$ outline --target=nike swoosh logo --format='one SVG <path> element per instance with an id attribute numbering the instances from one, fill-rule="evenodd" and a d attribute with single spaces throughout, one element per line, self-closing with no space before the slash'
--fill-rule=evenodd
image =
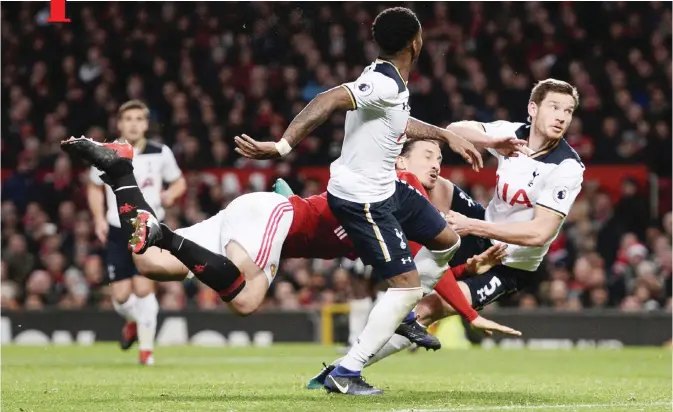
<path id="1" fill-rule="evenodd" d="M 344 386 L 346 387 L 340 385 L 331 375 L 330 378 L 334 384 L 340 392 L 346 394 L 349 388 L 349 385 Z"/>

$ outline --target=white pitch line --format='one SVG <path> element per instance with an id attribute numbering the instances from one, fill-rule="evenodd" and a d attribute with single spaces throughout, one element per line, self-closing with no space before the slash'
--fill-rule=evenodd
<path id="1" fill-rule="evenodd" d="M 440 408 L 438 409 L 403 409 L 388 411 L 391 412 L 476 412 L 495 411 L 518 410 L 531 410 L 568 409 L 572 408 L 579 409 L 607 408 L 612 407 L 641 407 L 654 406 L 673 405 L 673 402 L 636 402 L 632 403 L 616 403 L 594 404 L 579 404 L 547 405 L 511 405 L 495 406 L 473 407 Z"/>

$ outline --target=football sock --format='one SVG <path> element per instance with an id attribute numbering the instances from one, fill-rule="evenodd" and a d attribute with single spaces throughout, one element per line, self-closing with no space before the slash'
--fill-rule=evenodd
<path id="1" fill-rule="evenodd" d="M 460 279 L 469 275 L 469 274 L 466 270 L 466 264 L 463 264 L 458 266 L 450 268 L 450 270 L 455 279 Z"/>
<path id="2" fill-rule="evenodd" d="M 459 314 L 471 322 L 478 317 L 478 314 L 468 302 L 450 268 L 434 287 L 435 292 L 454 308 Z"/>
<path id="3" fill-rule="evenodd" d="M 412 344 L 410 340 L 398 334 L 394 334 L 389 340 L 373 357 L 369 359 L 365 365 L 367 367 L 381 360 L 394 354 L 411 346 Z"/>
<path id="4" fill-rule="evenodd" d="M 449 267 L 449 262 L 459 248 L 461 243 L 459 239 L 454 246 L 446 250 L 438 251 L 430 250 L 425 247 L 421 248 L 415 256 L 414 261 L 420 276 L 421 285 L 425 294 L 432 292 L 433 288 Z"/>
<path id="5" fill-rule="evenodd" d="M 130 223 L 131 219 L 136 217 L 138 209 L 146 210 L 156 217 L 156 214 L 146 201 L 139 188 L 133 173 L 133 166 L 131 160 L 127 159 L 121 159 L 105 170 L 105 173 L 100 176 L 103 181 L 111 187 L 115 195 L 117 207 L 122 229 L 130 235 L 133 231 Z"/>
<path id="6" fill-rule="evenodd" d="M 350 346 L 354 345 L 358 337 L 365 327 L 366 326 L 368 317 L 373 305 L 372 299 L 368 297 L 366 298 L 350 300 L 349 304 L 350 308 L 348 322 L 349 320 L 349 335 L 348 342 Z"/>
<path id="7" fill-rule="evenodd" d="M 157 321 L 157 317 L 159 310 L 159 305 L 155 293 L 151 293 L 146 296 L 137 298 L 136 301 L 135 308 L 137 316 L 137 332 L 139 347 L 140 350 L 152 351 L 154 347 L 154 343 L 156 334 Z"/>
<path id="8" fill-rule="evenodd" d="M 190 240 L 178 235 L 162 224 L 162 234 L 161 247 L 169 251 L 175 256 L 202 282 L 217 292 L 223 301 L 229 302 L 243 290 L 246 284 L 244 276 L 233 262 L 225 256 L 214 253 Z"/>
<path id="9" fill-rule="evenodd" d="M 357 340 L 339 366 L 351 371 L 361 371 L 367 361 L 378 352 L 393 335 L 399 325 L 414 307 L 423 295 L 422 288 L 389 288 L 383 297 L 379 300 L 370 313 L 367 324 Z"/>
<path id="10" fill-rule="evenodd" d="M 137 299 L 136 295 L 131 294 L 128 299 L 124 302 L 118 302 L 114 299 L 112 299 L 112 303 L 115 310 L 121 316 L 128 321 L 133 322 L 137 322 L 137 317 L 136 313 L 135 306 Z"/>
<path id="11" fill-rule="evenodd" d="M 114 180 L 115 184 L 111 186 L 115 195 L 120 221 L 126 224 L 130 225 L 130 219 L 137 217 L 137 209 L 145 210 L 156 217 L 156 214 L 146 201 L 136 182 L 134 175 L 131 173 L 122 176 Z"/>

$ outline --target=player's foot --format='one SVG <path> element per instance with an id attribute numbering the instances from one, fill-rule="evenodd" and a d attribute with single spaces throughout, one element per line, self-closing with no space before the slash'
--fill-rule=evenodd
<path id="1" fill-rule="evenodd" d="M 109 143 L 104 143 L 96 142 L 89 138 L 83 136 L 79 138 L 72 137 L 67 140 L 61 142 L 61 149 L 82 158 L 90 162 L 95 166 L 103 171 L 113 165 L 121 158 L 133 159 L 133 150 L 131 145 L 127 143 L 119 143 L 115 142 Z"/>
<path id="2" fill-rule="evenodd" d="M 323 362 L 323 368 L 320 373 L 315 376 L 310 380 L 306 386 L 306 389 L 312 390 L 313 389 L 320 389 L 324 387 L 325 381 L 328 375 L 335 369 L 335 365 L 327 365 Z"/>
<path id="3" fill-rule="evenodd" d="M 288 198 L 294 194 L 292 190 L 288 184 L 282 178 L 278 178 L 273 186 L 273 188 L 274 192 Z"/>
<path id="4" fill-rule="evenodd" d="M 155 361 L 154 362 L 153 351 L 141 350 L 139 353 L 139 362 L 141 365 L 150 366 L 154 365 Z"/>
<path id="5" fill-rule="evenodd" d="M 134 231 L 129 241 L 129 248 L 133 253 L 142 254 L 151 246 L 158 245 L 162 238 L 162 232 L 161 227 L 157 219 L 149 212 L 144 210 L 138 209 L 136 218 L 132 218 L 131 221 Z"/>
<path id="6" fill-rule="evenodd" d="M 324 386 L 328 392 L 345 394 L 350 395 L 359 395 L 363 396 L 374 395 L 382 395 L 383 391 L 374 387 L 366 382 L 359 372 L 350 371 L 340 366 L 334 369 L 326 378 Z"/>
<path id="7" fill-rule="evenodd" d="M 122 350 L 127 350 L 138 340 L 137 333 L 137 326 L 136 322 L 127 322 L 123 327 L 120 339 L 120 345 Z"/>
<path id="8" fill-rule="evenodd" d="M 415 318 L 406 319 L 397 329 L 395 333 L 405 337 L 420 347 L 426 348 L 426 350 L 437 350 L 441 348 L 441 343 L 438 338 L 429 333 L 424 327 L 417 322 Z"/>

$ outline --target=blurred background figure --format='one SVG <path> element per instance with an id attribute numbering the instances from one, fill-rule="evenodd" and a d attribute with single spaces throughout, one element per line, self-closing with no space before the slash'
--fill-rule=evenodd
<path id="1" fill-rule="evenodd" d="M 103 233 L 107 220 L 88 211 L 86 166 L 67 157 L 57 148 L 60 139 L 84 134 L 99 141 L 118 137 L 118 106 L 135 98 L 147 104 L 147 144 L 170 147 L 186 179 L 185 193 L 163 203 L 166 223 L 171 228 L 193 224 L 219 211 L 239 194 L 268 189 L 276 177 L 284 177 L 296 193 L 308 196 L 324 191 L 323 181 L 305 170 L 323 170 L 338 156 L 343 136 L 343 114 L 330 119 L 281 162 L 242 160 L 232 149 L 232 137 L 244 132 L 258 139 L 278 140 L 290 121 L 314 95 L 357 76 L 377 54 L 368 27 L 384 6 L 374 3 L 142 3 L 68 3 L 68 14 L 82 24 L 41 25 L 35 16 L 49 6 L 32 2 L 2 3 L 3 70 L 2 75 L 2 308 L 89 307 L 110 308 L 155 293 L 162 309 L 221 308 L 218 298 L 190 281 L 119 293 L 107 287 L 109 246 Z M 590 170 L 602 164 L 617 169 L 643 165 L 655 180 L 623 174 L 594 179 L 586 172 L 584 188 L 541 269 L 545 279 L 536 288 L 509 298 L 503 305 L 529 310 L 544 307 L 568 312 L 585 308 L 613 308 L 626 311 L 671 310 L 671 5 L 663 2 L 413 3 L 424 29 L 424 50 L 409 83 L 413 116 L 439 126 L 463 119 L 487 122 L 497 120 L 526 121 L 521 111 L 533 83 L 549 76 L 569 81 L 580 90 L 580 106 L 566 138 Z M 339 261 L 285 261 L 263 307 L 269 309 L 316 308 L 329 303 L 350 303 L 361 318 L 371 305 L 371 295 L 359 285 L 355 270 Z M 476 201 L 488 203 L 493 187 L 462 171 L 463 162 L 452 153 L 444 151 L 446 176 L 467 190 Z M 493 165 L 494 159 L 484 152 L 485 161 Z"/>

